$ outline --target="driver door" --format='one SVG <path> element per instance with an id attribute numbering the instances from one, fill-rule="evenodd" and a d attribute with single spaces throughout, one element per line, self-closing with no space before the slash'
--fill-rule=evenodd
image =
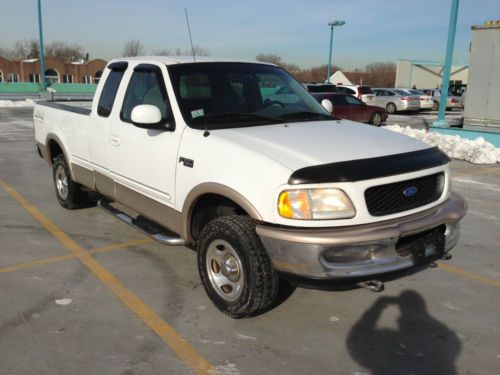
<path id="1" fill-rule="evenodd" d="M 177 163 L 177 156 L 182 128 L 171 131 L 152 126 L 145 128 L 134 125 L 131 119 L 132 110 L 138 105 L 145 104 L 153 105 L 159 108 L 162 115 L 162 122 L 173 122 L 165 79 L 168 75 L 165 66 L 150 64 L 139 64 L 134 67 L 133 71 L 127 71 L 129 82 L 126 90 L 122 97 L 117 99 L 117 106 L 121 107 L 120 115 L 115 117 L 111 125 L 109 152 L 110 170 L 116 186 L 116 200 L 124 204 L 167 227 L 171 227 L 166 217 L 168 213 L 165 206 L 175 208 L 175 179 Z"/>

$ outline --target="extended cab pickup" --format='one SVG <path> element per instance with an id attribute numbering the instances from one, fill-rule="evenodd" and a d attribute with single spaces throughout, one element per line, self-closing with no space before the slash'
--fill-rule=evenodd
<path id="1" fill-rule="evenodd" d="M 333 118 L 301 85 L 282 69 L 270 64 L 204 59 L 162 58 L 118 58 L 109 63 L 98 86 L 91 110 L 42 101 L 34 108 L 34 125 L 38 152 L 52 167 L 56 196 L 62 206 L 71 209 L 85 206 L 91 191 L 99 192 L 99 205 L 110 213 L 168 245 L 183 245 L 196 248 L 200 276 L 209 297 L 220 310 L 232 317 L 250 316 L 269 307 L 277 295 L 279 275 L 305 279 L 325 280 L 344 278 L 356 279 L 398 270 L 441 257 L 458 243 L 459 222 L 466 212 L 466 202 L 451 190 L 449 158 L 438 149 L 397 133 L 367 125 Z M 287 86 L 287 102 L 280 102 L 274 92 Z"/>

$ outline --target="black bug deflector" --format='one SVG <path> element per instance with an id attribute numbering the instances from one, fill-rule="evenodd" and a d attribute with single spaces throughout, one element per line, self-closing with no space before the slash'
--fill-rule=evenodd
<path id="1" fill-rule="evenodd" d="M 422 150 L 373 158 L 348 161 L 318 165 L 302 168 L 292 173 L 288 182 L 291 185 L 320 183 L 335 182 L 352 182 L 384 177 L 416 171 L 435 167 L 447 164 L 450 160 L 446 154 L 435 147 Z"/>

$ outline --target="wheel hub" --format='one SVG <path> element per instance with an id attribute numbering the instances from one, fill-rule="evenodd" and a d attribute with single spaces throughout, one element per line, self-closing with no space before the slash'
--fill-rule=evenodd
<path id="1" fill-rule="evenodd" d="M 235 301 L 241 294 L 243 290 L 244 284 L 243 270 L 241 261 L 235 249 L 227 242 L 223 240 L 217 239 L 208 246 L 206 256 L 206 267 L 211 285 L 218 295 L 228 302 Z"/>
<path id="2" fill-rule="evenodd" d="M 68 179 L 65 171 L 63 167 L 62 166 L 58 166 L 55 173 L 56 187 L 59 195 L 62 199 L 66 199 L 68 195 Z"/>

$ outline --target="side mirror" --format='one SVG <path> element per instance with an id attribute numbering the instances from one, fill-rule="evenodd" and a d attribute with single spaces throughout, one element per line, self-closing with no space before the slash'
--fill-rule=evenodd
<path id="1" fill-rule="evenodd" d="M 162 116 L 161 112 L 159 108 L 153 105 L 145 104 L 134 107 L 131 113 L 131 119 L 134 124 L 140 127 L 149 127 L 159 124 L 162 120 Z"/>
<path id="2" fill-rule="evenodd" d="M 327 99 L 323 99 L 321 102 L 321 104 L 331 115 L 333 112 L 333 104 L 331 100 Z"/>

